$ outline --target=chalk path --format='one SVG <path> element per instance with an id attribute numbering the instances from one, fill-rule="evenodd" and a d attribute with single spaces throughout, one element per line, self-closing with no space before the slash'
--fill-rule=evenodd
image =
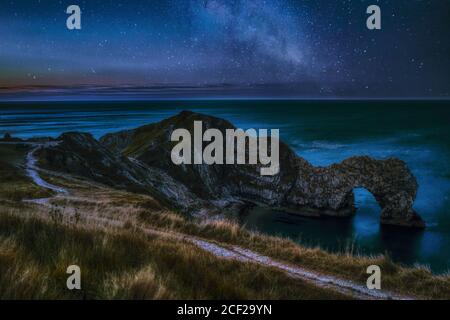
<path id="1" fill-rule="evenodd" d="M 32 179 L 35 184 L 43 188 L 51 190 L 57 193 L 64 194 L 68 194 L 68 191 L 65 189 L 51 184 L 42 179 L 39 173 L 39 169 L 36 165 L 37 161 L 35 154 L 40 149 L 58 145 L 58 142 L 48 142 L 46 143 L 38 144 L 34 144 L 32 149 L 28 153 L 26 159 L 26 172 L 28 176 Z M 37 201 L 39 200 L 34 200 Z"/>

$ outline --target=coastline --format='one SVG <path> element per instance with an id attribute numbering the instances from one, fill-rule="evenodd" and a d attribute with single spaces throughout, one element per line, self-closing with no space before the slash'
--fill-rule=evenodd
<path id="1" fill-rule="evenodd" d="M 230 257 L 240 263 L 255 263 L 265 268 L 276 268 L 291 277 L 299 277 L 299 281 L 308 283 L 331 292 L 337 292 L 345 296 L 362 299 L 406 299 L 413 298 L 446 297 L 449 277 L 434 275 L 423 267 L 407 268 L 394 263 L 386 256 L 355 256 L 351 253 L 337 254 L 329 253 L 319 248 L 311 249 L 278 237 L 271 237 L 249 231 L 226 220 L 220 219 L 187 218 L 180 212 L 172 211 L 150 196 L 137 193 L 130 193 L 125 190 L 116 190 L 110 186 L 76 175 L 52 171 L 47 167 L 43 170 L 38 166 L 37 152 L 40 158 L 47 148 L 54 149 L 64 147 L 61 141 L 41 142 L 28 142 L 29 150 L 23 156 L 26 165 L 21 174 L 29 177 L 31 183 L 55 193 L 52 197 L 31 199 L 27 197 L 20 202 L 3 202 L 3 209 L 13 206 L 23 206 L 31 217 L 36 215 L 45 223 L 52 223 L 65 228 L 109 229 L 111 223 L 113 228 L 123 228 L 125 233 L 131 228 L 135 233 L 137 229 L 154 230 L 150 232 L 153 236 L 166 238 L 178 233 L 177 240 L 183 239 L 221 259 Z M 360 288 L 364 287 L 365 267 L 371 264 L 380 264 L 389 269 L 387 287 L 387 292 L 382 291 L 380 295 L 368 293 Z M 418 277 L 412 289 L 401 284 L 404 278 Z M 91 203 L 95 203 L 103 200 L 102 207 L 108 206 L 99 214 L 96 208 L 93 212 Z M 433 285 L 435 289 L 431 296 L 426 293 L 429 288 L 424 286 L 425 282 Z M 122 201 L 114 200 L 117 193 L 121 195 Z M 122 217 L 116 213 L 122 211 Z M 14 212 L 10 207 L 8 212 Z M 330 263 L 333 267 L 330 271 Z"/>

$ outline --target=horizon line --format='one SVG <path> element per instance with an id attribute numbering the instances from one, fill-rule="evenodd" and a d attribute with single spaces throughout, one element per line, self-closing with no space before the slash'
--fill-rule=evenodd
<path id="1" fill-rule="evenodd" d="M 91 98 L 70 99 L 58 98 L 54 99 L 50 98 L 35 99 L 35 97 L 32 98 L 0 99 L 0 103 L 47 103 L 59 103 L 64 102 L 68 103 L 73 102 L 96 102 L 138 102 L 179 101 L 257 101 L 333 101 L 368 101 L 380 101 L 415 102 L 425 101 L 440 102 L 438 101 L 446 102 L 450 101 L 450 97 L 278 97 L 273 97 L 184 97 L 186 98 L 178 97 L 146 98 L 134 98 L 130 97 L 118 98 L 107 98 L 103 97 L 99 99 Z"/>

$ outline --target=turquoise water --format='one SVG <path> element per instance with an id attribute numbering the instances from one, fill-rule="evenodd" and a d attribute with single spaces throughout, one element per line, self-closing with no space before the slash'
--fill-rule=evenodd
<path id="1" fill-rule="evenodd" d="M 249 227 L 271 234 L 279 234 L 309 245 L 319 245 L 332 251 L 344 250 L 351 245 L 359 252 L 368 254 L 388 252 L 396 261 L 411 265 L 416 263 L 428 265 L 436 272 L 446 272 L 450 267 L 450 102 L 339 102 L 239 101 L 157 101 L 153 102 L 87 103 L 31 103 L 0 104 L 0 135 L 8 132 L 17 137 L 48 136 L 55 137 L 65 131 L 85 131 L 99 137 L 106 133 L 135 127 L 164 119 L 182 110 L 190 110 L 214 115 L 225 118 L 242 128 L 279 128 L 281 136 L 298 154 L 317 166 L 324 166 L 355 155 L 368 155 L 377 158 L 397 157 L 406 161 L 418 180 L 420 186 L 415 208 L 426 221 L 429 227 L 422 232 L 378 226 L 379 208 L 372 196 L 364 190 L 356 190 L 358 213 L 353 219 L 345 220 L 328 219 L 324 220 L 309 219 L 278 212 L 256 209 L 241 219 Z"/>

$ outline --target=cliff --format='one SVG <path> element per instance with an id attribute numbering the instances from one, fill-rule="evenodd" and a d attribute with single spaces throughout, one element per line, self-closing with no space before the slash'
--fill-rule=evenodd
<path id="1" fill-rule="evenodd" d="M 149 193 L 164 200 L 171 206 L 190 213 L 218 213 L 227 208 L 234 208 L 250 203 L 288 211 L 301 215 L 349 217 L 355 213 L 353 189 L 364 188 L 371 192 L 381 207 L 381 223 L 409 227 L 422 228 L 426 225 L 412 207 L 415 199 L 418 187 L 416 180 L 404 162 L 398 159 L 377 160 L 366 157 L 354 157 L 328 167 L 319 168 L 313 166 L 304 159 L 298 156 L 285 144 L 280 141 L 280 174 L 273 176 L 260 176 L 260 165 L 174 165 L 171 160 L 171 150 L 175 144 L 169 140 L 174 129 L 184 128 L 193 133 L 193 121 L 202 121 L 205 128 L 215 128 L 224 133 L 226 129 L 236 129 L 233 125 L 226 120 L 185 111 L 171 118 L 133 130 L 124 131 L 104 136 L 98 141 L 88 134 L 72 133 L 63 134 L 59 139 L 60 143 L 56 146 L 40 151 L 40 164 L 50 169 L 81 176 L 119 188 Z"/>

